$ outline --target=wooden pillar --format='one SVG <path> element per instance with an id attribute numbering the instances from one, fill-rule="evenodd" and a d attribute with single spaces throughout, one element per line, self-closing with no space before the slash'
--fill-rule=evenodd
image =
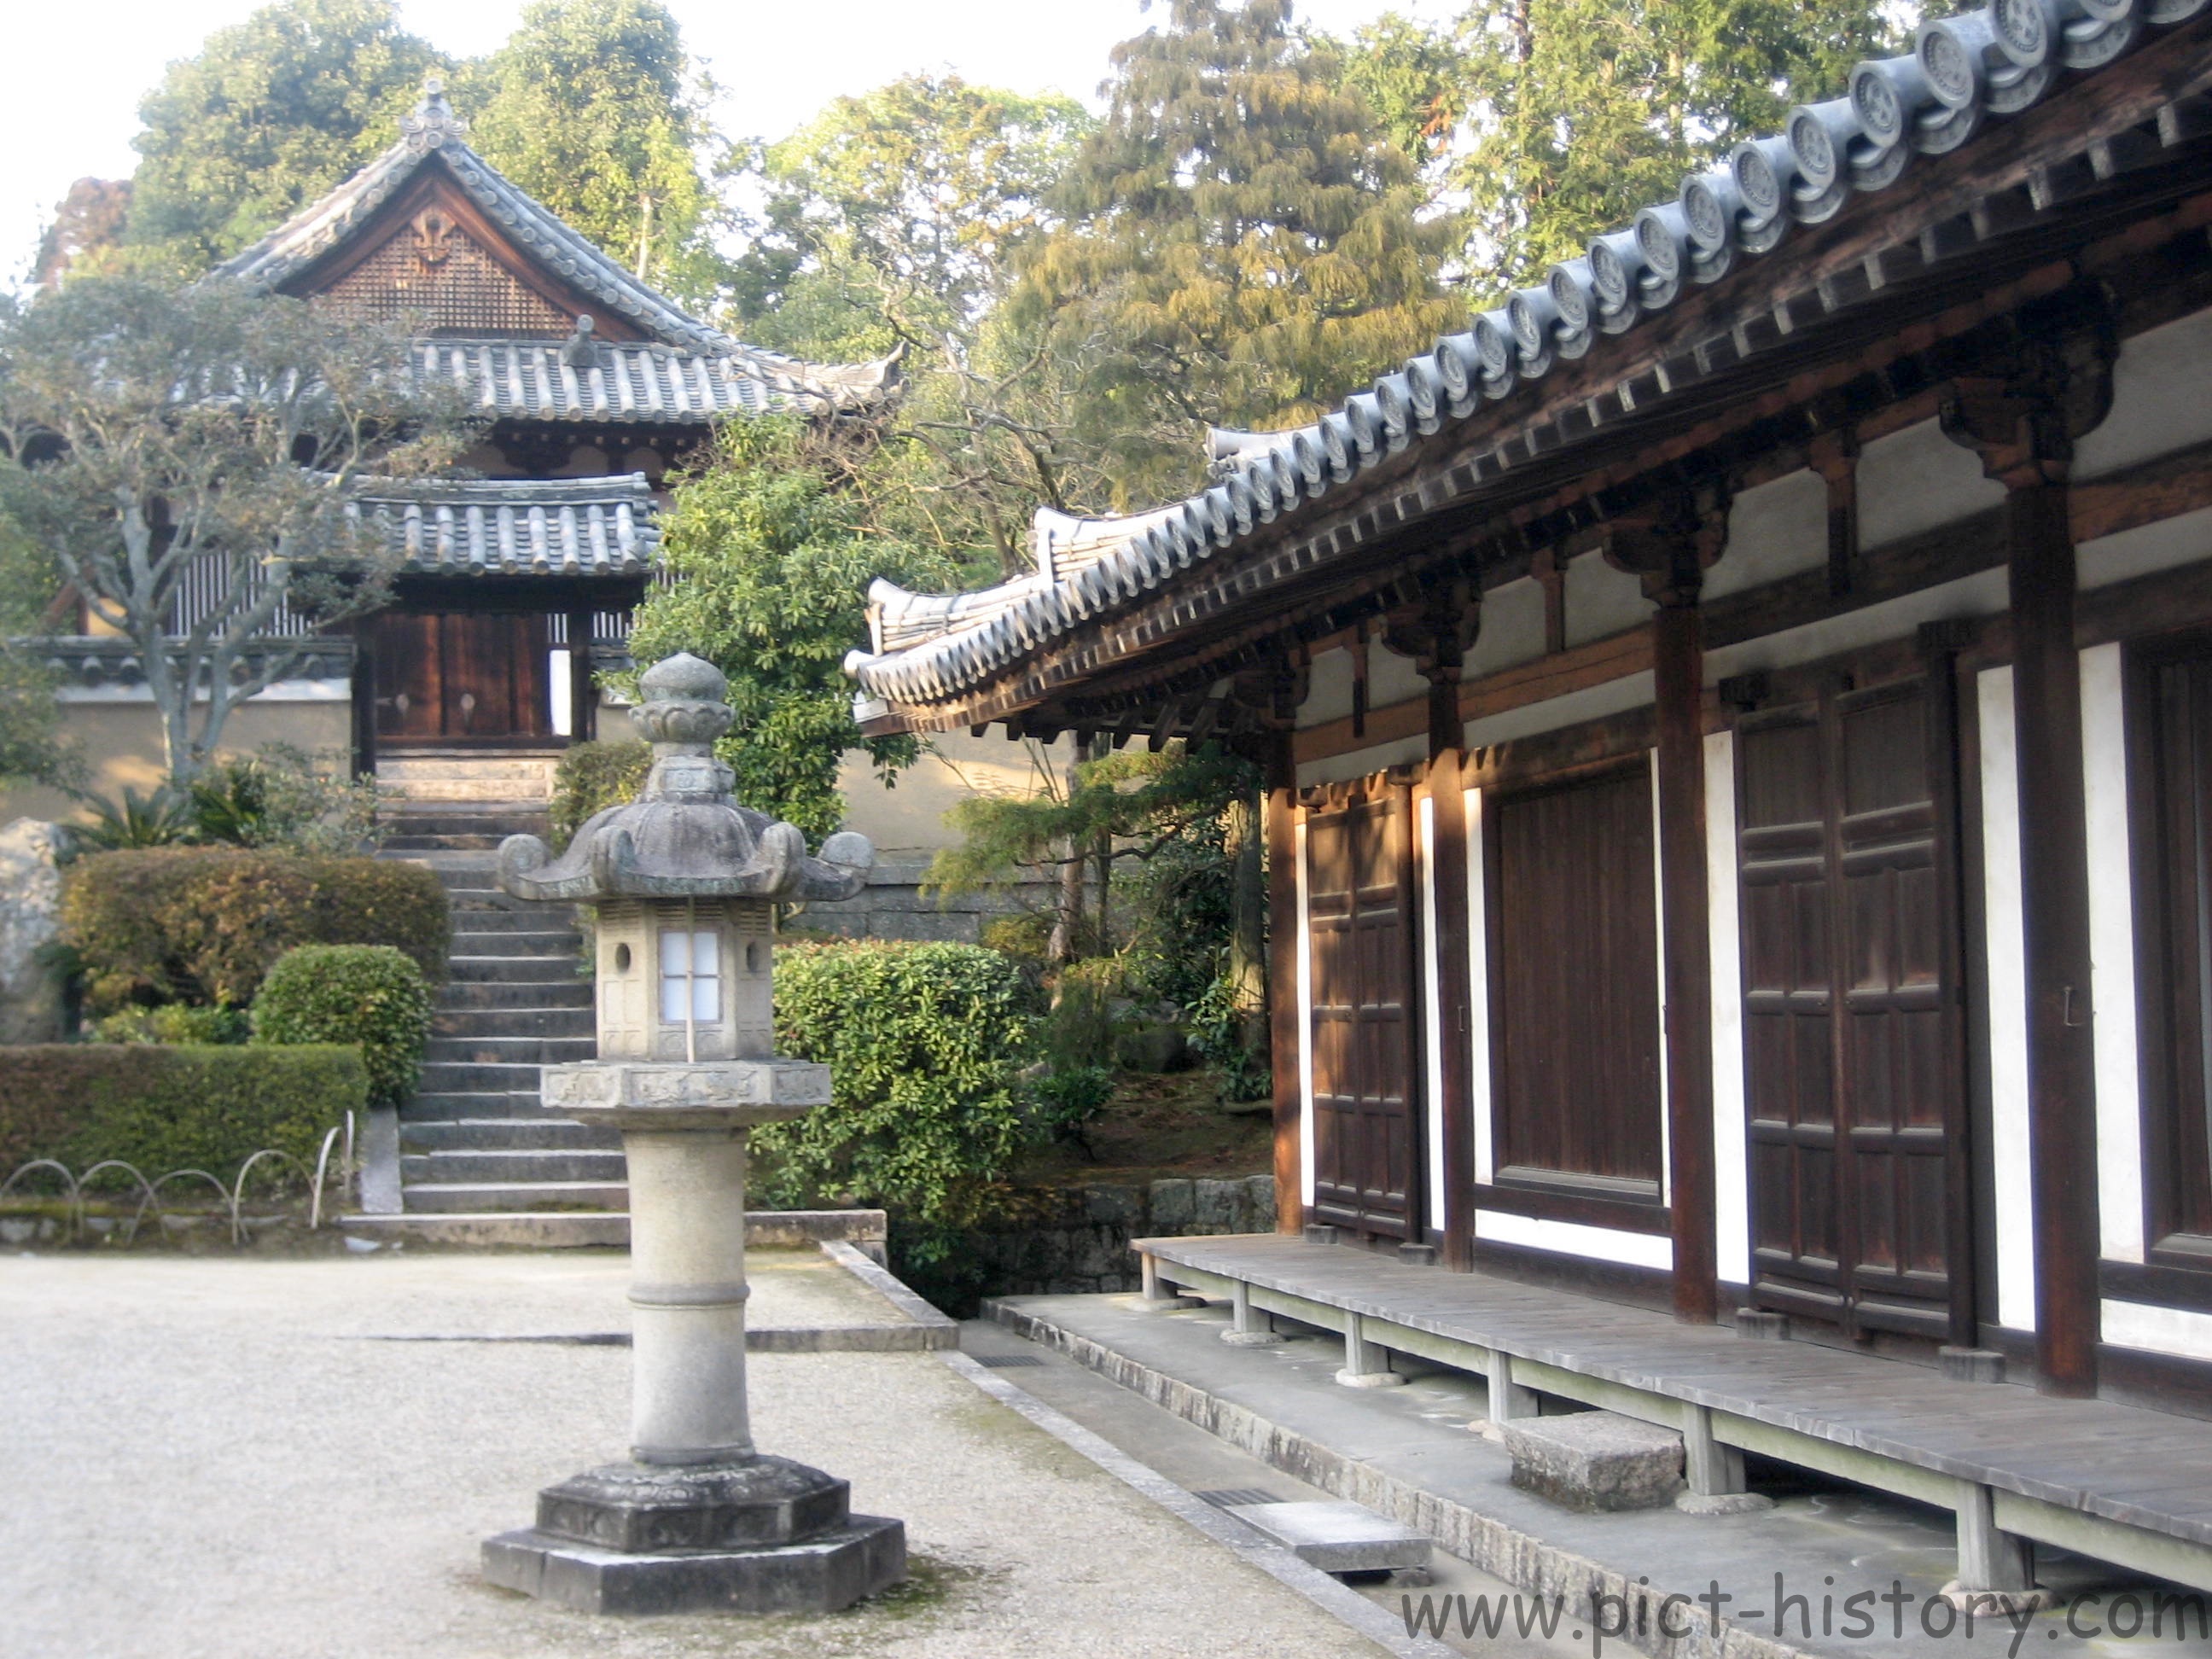
<path id="1" fill-rule="evenodd" d="M 1615 526 L 1607 548 L 1610 562 L 1640 575 L 1658 607 L 1653 619 L 1662 962 L 1665 1015 L 1662 1039 L 1667 1086 L 1673 1305 L 1678 1320 L 1709 1325 L 1718 1317 L 1710 933 L 1703 719 L 1702 574 L 1726 544 L 1727 492 L 1717 485 L 1668 494 L 1652 504 L 1646 515 Z"/>
<path id="2" fill-rule="evenodd" d="M 2094 1396 L 2098 1381 L 2100 1247 L 2086 814 L 2078 648 L 2075 644 L 2076 575 L 2067 484 L 2074 443 L 2109 410 L 2113 331 L 2100 308 L 2077 303 L 2075 313 L 2033 331 L 1985 377 L 1961 379 L 1948 389 L 1940 410 L 1945 432 L 1980 455 L 1986 474 L 2005 486 L 2027 1016 L 2027 1059 L 2039 1389 L 2050 1395 Z"/>
<path id="3" fill-rule="evenodd" d="M 592 665 L 593 611 L 587 608 L 570 611 L 568 619 L 570 680 L 570 721 L 572 743 L 587 742 L 595 739 L 598 697 Z"/>
<path id="4" fill-rule="evenodd" d="M 1304 944 L 1297 915 L 1295 773 L 1288 731 L 1270 733 L 1267 783 L 1266 824 L 1269 926 L 1268 975 L 1270 1042 L 1273 1063 L 1273 1158 L 1278 1232 L 1301 1235 L 1304 1219 L 1302 1190 L 1303 1087 L 1299 1065 L 1302 1013 L 1299 1005 L 1297 969 Z"/>
<path id="5" fill-rule="evenodd" d="M 377 674 L 375 618 L 374 615 L 357 617 L 348 626 L 355 646 L 351 682 L 351 713 L 354 775 L 357 777 L 374 778 L 377 763 Z"/>
<path id="6" fill-rule="evenodd" d="M 1660 878 L 1663 921 L 1664 1054 L 1668 1088 L 1674 1306 L 1678 1319 L 1711 1324 L 1718 1313 L 1713 1123 L 1710 936 L 1703 721 L 1703 657 L 1701 617 L 1694 584 L 1663 598 L 1654 622 Z"/>

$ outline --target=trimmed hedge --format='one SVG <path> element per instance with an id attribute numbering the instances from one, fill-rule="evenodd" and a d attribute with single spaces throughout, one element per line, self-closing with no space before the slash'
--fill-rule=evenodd
<path id="1" fill-rule="evenodd" d="M 267 1146 L 286 1151 L 312 1170 L 324 1133 L 368 1103 L 368 1075 L 357 1048 L 337 1045 L 289 1048 L 58 1044 L 0 1048 L 0 1180 L 26 1160 L 51 1157 L 79 1173 L 104 1158 L 125 1159 L 152 1179 L 175 1169 L 200 1168 L 228 1179 L 246 1158 Z"/>
<path id="2" fill-rule="evenodd" d="M 554 851 L 563 851 L 578 830 L 601 810 L 635 801 L 653 762 L 651 746 L 642 739 L 611 739 L 571 744 L 557 763 L 549 805 L 549 817 Z"/>
<path id="3" fill-rule="evenodd" d="M 358 1044 L 368 1071 L 372 1099 L 396 1106 L 412 1091 L 431 1025 L 433 1002 L 428 988 L 414 961 L 393 947 L 367 945 L 309 945 L 294 949 L 278 961 L 264 981 L 252 1014 L 255 1043 L 274 1046 L 336 1042 Z"/>
<path id="4" fill-rule="evenodd" d="M 774 1206 L 857 1201 L 890 1205 L 925 1224 L 964 1224 L 979 1212 L 992 1183 L 1002 1178 L 1024 1139 L 1018 1073 L 1030 1057 L 1033 1024 L 1021 971 L 1007 957 L 980 946 L 945 943 L 860 942 L 781 946 L 776 953 L 775 1024 L 779 1053 L 832 1066 L 833 1104 L 793 1121 L 755 1129 L 751 1144 L 763 1154 L 762 1198 Z"/>
<path id="5" fill-rule="evenodd" d="M 443 980 L 449 934 L 448 901 L 434 872 L 420 866 L 364 858 L 304 856 L 254 849 L 163 848 L 94 854 L 70 864 L 64 877 L 62 941 L 75 951 L 85 971 L 87 1003 L 95 1014 L 132 1004 L 185 1003 L 235 1006 L 251 1004 L 265 974 L 285 952 L 304 944 L 386 945 L 405 952 L 433 982 Z"/>

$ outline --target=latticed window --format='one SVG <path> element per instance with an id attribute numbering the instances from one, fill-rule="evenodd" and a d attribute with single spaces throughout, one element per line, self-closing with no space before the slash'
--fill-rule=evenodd
<path id="1" fill-rule="evenodd" d="M 660 933 L 662 1018 L 666 1023 L 710 1022 L 720 1018 L 720 988 L 719 937 L 714 930 L 669 930 Z"/>
<path id="2" fill-rule="evenodd" d="M 435 208 L 426 210 L 328 289 L 323 302 L 356 315 L 383 320 L 415 319 L 435 334 L 567 336 L 574 321 L 526 286 Z"/>

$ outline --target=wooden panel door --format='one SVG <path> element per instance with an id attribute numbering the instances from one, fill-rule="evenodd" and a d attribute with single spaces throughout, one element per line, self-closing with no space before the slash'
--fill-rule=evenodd
<path id="1" fill-rule="evenodd" d="M 550 634 L 545 617 L 529 613 L 390 612 L 375 618 L 378 732 L 380 743 L 437 744 L 542 741 L 551 735 L 548 674 Z"/>
<path id="2" fill-rule="evenodd" d="M 1394 786 L 1314 809 L 1307 817 L 1308 907 L 1311 957 L 1315 1190 L 1313 1218 L 1402 1240 L 1418 1238 L 1419 1157 L 1414 1105 L 1418 1032 L 1413 1016 L 1414 952 L 1410 791 Z"/>
<path id="3" fill-rule="evenodd" d="M 1965 1094 L 1952 796 L 1956 753 L 1949 702 L 1926 678 L 1860 690 L 1748 719 L 1739 730 L 1739 856 L 1755 1302 L 1834 1325 L 1856 1338 L 1886 1330 L 1946 1340 L 1972 1340 L 1963 1279 L 1970 1246 L 1962 1175 Z"/>

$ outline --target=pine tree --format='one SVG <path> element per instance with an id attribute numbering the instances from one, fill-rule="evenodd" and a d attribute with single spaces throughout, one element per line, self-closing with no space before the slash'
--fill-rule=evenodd
<path id="1" fill-rule="evenodd" d="M 1477 0 L 1458 24 L 1468 79 L 1460 100 L 1471 116 L 1472 138 L 1451 174 L 1474 209 L 1473 262 L 1487 288 L 1501 291 L 1539 279 L 1547 264 L 1581 254 L 1594 234 L 1626 225 L 1643 205 L 1674 198 L 1685 175 L 1722 159 L 1736 143 L 1779 131 L 1793 104 L 1839 94 L 1856 61 L 1885 46 L 1887 31 L 1878 0 L 1808 7 L 1799 0 Z"/>
<path id="2" fill-rule="evenodd" d="M 1050 321 L 1052 335 L 1085 369 L 1074 441 L 1103 452 L 1122 501 L 1157 498 L 1196 481 L 1199 428 L 1206 423 L 1273 428 L 1314 417 L 1376 373 L 1431 342 L 1452 313 L 1437 276 L 1458 240 L 1449 220 L 1429 214 L 1413 160 L 1376 130 L 1363 103 L 1339 89 L 1335 49 L 1293 33 L 1288 0 L 1171 0 L 1170 22 L 1115 47 L 1108 113 L 1054 199 L 1067 222 L 1028 261 L 1018 306 Z"/>
<path id="3" fill-rule="evenodd" d="M 703 98 L 673 15 L 658 0 L 536 0 L 524 9 L 520 27 L 496 53 L 464 70 L 455 99 L 471 120 L 471 143 L 489 161 L 571 226 L 647 280 L 695 301 L 714 293 L 721 275 L 708 235 L 720 207 L 699 166 L 707 137 Z"/>

